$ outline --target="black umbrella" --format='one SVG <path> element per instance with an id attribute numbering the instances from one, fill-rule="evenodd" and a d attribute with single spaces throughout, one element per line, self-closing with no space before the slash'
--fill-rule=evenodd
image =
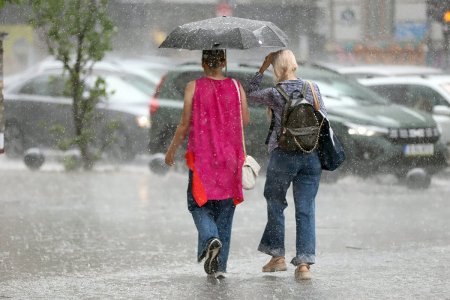
<path id="1" fill-rule="evenodd" d="M 189 23 L 180 26 L 173 30 L 159 47 L 162 48 L 170 48 L 196 50 L 229 49 L 248 49 L 262 47 L 278 47 L 280 48 L 287 47 L 288 38 L 284 32 L 271 22 L 232 17 L 218 17 Z"/>

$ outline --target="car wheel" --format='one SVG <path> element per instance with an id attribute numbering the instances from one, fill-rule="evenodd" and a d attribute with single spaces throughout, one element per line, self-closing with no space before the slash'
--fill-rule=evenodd
<path id="1" fill-rule="evenodd" d="M 169 171 L 169 167 L 166 165 L 165 164 L 165 155 L 162 153 L 158 153 L 151 156 L 149 163 L 149 169 L 154 173 L 160 175 L 164 175 Z"/>
<path id="2" fill-rule="evenodd" d="M 21 157 L 24 153 L 25 148 L 24 143 L 24 139 L 22 131 L 19 125 L 15 122 L 6 122 L 4 135 L 5 137 L 5 152 L 7 156 L 14 158 Z"/>
<path id="3" fill-rule="evenodd" d="M 410 189 L 416 190 L 421 189 L 428 189 L 431 183 L 431 175 L 421 168 L 415 168 L 409 171 L 403 176 L 399 176 L 399 179 L 400 183 L 403 183 Z"/>

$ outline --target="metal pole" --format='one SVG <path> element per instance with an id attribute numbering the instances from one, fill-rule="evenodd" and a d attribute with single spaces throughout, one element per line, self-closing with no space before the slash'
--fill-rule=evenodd
<path id="1" fill-rule="evenodd" d="M 443 35 L 443 45 L 444 57 L 444 61 L 445 69 L 448 70 L 449 68 L 449 31 L 448 24 L 444 24 Z"/>
<path id="2" fill-rule="evenodd" d="M 4 107 L 3 88 L 4 84 L 3 83 L 3 41 L 4 39 L 7 35 L 7 33 L 0 32 L 0 154 L 4 153 L 4 134 L 5 130 L 4 111 Z"/>

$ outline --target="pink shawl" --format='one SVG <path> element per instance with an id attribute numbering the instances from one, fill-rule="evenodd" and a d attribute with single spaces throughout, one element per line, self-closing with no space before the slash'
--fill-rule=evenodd
<path id="1" fill-rule="evenodd" d="M 244 160 L 244 155 L 242 141 L 241 107 L 237 89 L 232 79 L 216 80 L 205 77 L 196 80 L 195 91 L 193 96 L 191 124 L 186 159 L 188 165 L 193 174 L 193 195 L 200 207 L 209 200 L 220 200 L 233 198 L 235 205 L 243 201 L 242 180 L 242 167 Z"/>

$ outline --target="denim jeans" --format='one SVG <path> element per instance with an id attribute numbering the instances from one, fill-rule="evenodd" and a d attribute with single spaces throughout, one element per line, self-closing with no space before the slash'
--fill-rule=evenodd
<path id="1" fill-rule="evenodd" d="M 196 203 L 192 194 L 192 172 L 189 172 L 189 181 L 187 193 L 187 199 L 188 209 L 192 215 L 195 224 L 198 232 L 198 246 L 197 257 L 199 262 L 204 258 L 208 241 L 213 238 L 217 238 L 222 242 L 222 247 L 218 259 L 219 264 L 218 271 L 221 272 L 226 272 L 228 256 L 230 248 L 231 232 L 235 206 L 232 199 L 220 200 L 210 200 L 200 208 Z"/>
<path id="2" fill-rule="evenodd" d="M 267 204 L 267 208 L 268 220 L 258 250 L 264 253 L 274 256 L 285 256 L 285 223 L 284 210 L 288 205 L 286 198 L 287 190 L 292 182 L 295 208 L 296 228 L 296 256 L 292 259 L 291 263 L 296 266 L 302 263 L 315 264 L 315 198 L 318 190 L 321 173 L 321 165 L 317 152 L 315 151 L 309 154 L 294 152 L 289 152 L 276 148 L 271 154 L 267 170 L 264 194 Z"/>

